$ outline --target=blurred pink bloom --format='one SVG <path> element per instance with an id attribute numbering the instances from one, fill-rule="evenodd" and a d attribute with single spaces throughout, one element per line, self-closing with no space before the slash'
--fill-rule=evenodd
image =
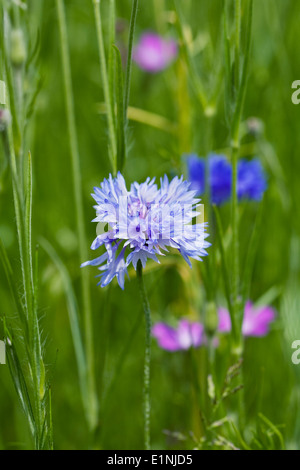
<path id="1" fill-rule="evenodd" d="M 133 58 L 140 68 L 151 73 L 155 73 L 164 69 L 176 58 L 178 50 L 177 44 L 174 39 L 166 39 L 154 33 L 148 32 L 142 35 L 138 43 L 135 47 L 133 53 Z"/>
<path id="2" fill-rule="evenodd" d="M 274 309 L 268 306 L 254 308 L 252 303 L 248 301 L 245 306 L 244 316 L 242 328 L 242 332 L 244 336 L 254 336 L 259 337 L 264 336 L 268 334 L 269 330 L 270 323 L 274 321 L 276 315 Z M 231 321 L 229 313 L 225 308 L 218 308 L 219 321 L 218 330 L 220 332 L 226 333 L 231 331 Z"/>
<path id="3" fill-rule="evenodd" d="M 177 328 L 173 328 L 163 323 L 159 323 L 155 324 L 152 330 L 152 334 L 157 340 L 160 347 L 166 350 L 171 351 L 187 350 L 192 347 L 198 347 L 204 343 L 204 326 L 200 323 L 192 323 L 187 320 L 183 319 L 180 320 Z"/>
<path id="4" fill-rule="evenodd" d="M 218 309 L 219 324 L 218 325 L 218 331 L 223 333 L 227 333 L 231 331 L 231 322 L 230 315 L 228 310 L 222 307 Z"/>

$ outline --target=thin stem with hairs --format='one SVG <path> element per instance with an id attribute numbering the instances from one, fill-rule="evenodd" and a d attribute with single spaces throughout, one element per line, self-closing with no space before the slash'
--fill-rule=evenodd
<path id="1" fill-rule="evenodd" d="M 137 275 L 139 286 L 145 317 L 146 332 L 145 345 L 145 351 L 144 374 L 144 434 L 145 450 L 151 450 L 150 439 L 150 423 L 151 413 L 150 390 L 150 373 L 151 351 L 151 315 L 149 303 L 144 283 L 143 276 L 143 268 L 140 260 L 137 266 Z"/>

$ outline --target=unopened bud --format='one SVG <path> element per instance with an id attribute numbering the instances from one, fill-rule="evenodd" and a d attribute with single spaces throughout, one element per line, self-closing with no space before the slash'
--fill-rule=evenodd
<path id="1" fill-rule="evenodd" d="M 250 117 L 246 122 L 247 129 L 248 133 L 256 137 L 257 137 L 261 136 L 264 132 L 264 125 L 263 121 L 258 118 L 254 117 Z"/>
<path id="2" fill-rule="evenodd" d="M 11 115 L 8 109 L 0 108 L 0 132 L 3 132 L 9 125 L 11 121 Z"/>
<path id="3" fill-rule="evenodd" d="M 26 53 L 26 46 L 24 37 L 23 32 L 21 29 L 16 29 L 11 31 L 11 60 L 12 64 L 16 67 L 18 67 L 22 66 L 26 59 L 27 54 Z"/>
<path id="4" fill-rule="evenodd" d="M 205 317 L 205 322 L 204 320 L 205 326 L 205 330 L 208 336 L 213 336 L 215 333 L 217 329 L 218 325 L 218 316 L 216 306 L 214 302 L 209 302 L 206 304 Z"/>

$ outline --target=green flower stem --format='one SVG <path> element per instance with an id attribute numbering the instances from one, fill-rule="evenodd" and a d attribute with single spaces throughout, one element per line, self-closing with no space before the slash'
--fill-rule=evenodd
<path id="1" fill-rule="evenodd" d="M 66 108 L 68 126 L 69 142 L 71 153 L 74 195 L 76 212 L 77 229 L 79 240 L 79 255 L 82 262 L 88 258 L 87 249 L 87 243 L 84 225 L 84 217 L 80 163 L 77 134 L 76 130 L 74 104 L 73 97 L 71 73 L 65 12 L 63 0 L 56 0 L 60 34 L 61 50 Z M 83 306 L 85 330 L 85 342 L 87 366 L 87 378 L 89 394 L 88 413 L 87 419 L 91 430 L 96 428 L 98 421 L 98 403 L 96 391 L 95 376 L 93 326 L 90 296 L 89 279 L 89 274 L 87 270 L 81 270 L 81 279 L 83 299 Z"/>
<path id="2" fill-rule="evenodd" d="M 137 267 L 137 275 L 143 306 L 145 316 L 146 332 L 145 351 L 144 374 L 144 434 L 145 450 L 151 450 L 150 441 L 150 418 L 151 413 L 150 390 L 150 373 L 151 351 L 151 315 L 150 308 L 146 291 L 143 278 L 143 270 L 141 262 L 139 260 Z"/>
<path id="3" fill-rule="evenodd" d="M 232 266 L 233 278 L 232 288 L 233 304 L 233 312 L 237 326 L 237 333 L 234 338 L 234 353 L 238 355 L 242 352 L 242 340 L 241 329 L 242 321 L 241 302 L 239 298 L 240 277 L 239 272 L 239 242 L 238 238 L 239 232 L 238 202 L 237 187 L 237 175 L 238 159 L 240 143 L 240 126 L 246 91 L 249 68 L 249 64 L 251 43 L 252 18 L 253 12 L 253 0 L 250 0 L 249 4 L 247 28 L 247 41 L 241 81 L 239 88 L 235 110 L 232 123 L 231 144 L 231 148 L 233 175 L 232 196 L 232 230 L 233 238 L 232 242 L 233 254 L 233 262 Z M 240 4 L 237 0 L 235 8 L 240 8 Z M 240 20 L 240 12 L 238 12 L 239 22 Z M 235 28 L 239 31 L 241 26 Z M 239 47 L 239 43 L 235 47 Z"/>
<path id="4" fill-rule="evenodd" d="M 129 103 L 130 91 L 131 72 L 132 64 L 132 59 L 133 43 L 135 27 L 138 8 L 138 0 L 133 0 L 130 24 L 129 35 L 128 52 L 127 63 L 125 83 L 124 104 L 124 114 L 125 122 L 127 122 L 127 111 Z"/>
<path id="5" fill-rule="evenodd" d="M 235 86 L 236 92 L 239 88 L 240 76 L 240 47 L 241 25 L 241 0 L 235 0 Z"/>
<path id="6" fill-rule="evenodd" d="M 108 66 L 108 74 L 109 90 L 111 106 L 111 109 L 114 109 L 114 103 L 115 81 L 115 72 L 114 49 L 115 40 L 116 18 L 116 13 L 115 0 L 109 0 L 109 43 Z M 115 115 L 113 115 L 114 128 L 116 129 Z"/>
<path id="7" fill-rule="evenodd" d="M 237 99 L 235 110 L 232 123 L 232 148 L 237 147 L 239 148 L 239 143 L 240 138 L 239 133 L 242 114 L 244 104 L 248 78 L 249 66 L 251 43 L 252 22 L 253 14 L 253 0 L 249 0 L 249 5 L 247 27 L 247 39 L 245 55 L 242 76 Z"/>
<path id="8" fill-rule="evenodd" d="M 234 348 L 238 348 L 240 341 L 240 328 L 235 326 L 241 322 L 237 321 L 239 314 L 239 256 L 238 223 L 238 209 L 237 186 L 237 176 L 238 154 L 238 146 L 232 146 L 232 173 L 233 183 L 232 192 L 233 190 L 232 199 L 232 230 L 233 264 L 232 269 L 233 277 L 232 286 L 233 306 L 234 328 L 232 329 L 233 333 Z"/>
<path id="9" fill-rule="evenodd" d="M 15 3 L 13 5 L 14 16 L 15 24 L 16 29 L 17 28 L 19 28 L 21 23 L 20 14 L 20 10 L 19 6 Z"/>
<path id="10" fill-rule="evenodd" d="M 3 74 L 7 87 L 7 106 L 15 118 L 15 127 L 18 129 L 16 143 L 12 125 L 3 133 L 4 148 L 10 165 L 19 250 L 23 285 L 23 300 L 24 306 L 20 310 L 20 317 L 27 356 L 31 374 L 30 378 L 34 405 L 34 424 L 32 428 L 32 417 L 28 417 L 35 444 L 35 449 L 45 448 L 46 425 L 45 420 L 47 405 L 44 401 L 45 387 L 45 370 L 43 360 L 41 344 L 41 334 L 38 322 L 36 296 L 33 271 L 31 230 L 32 218 L 32 173 L 31 154 L 28 155 L 26 194 L 23 185 L 23 157 L 22 142 L 24 134 L 23 109 L 23 70 L 10 67 L 5 39 L 5 34 L 1 39 L 1 47 L 4 54 Z M 19 7 L 14 8 L 16 27 L 20 28 Z M 3 29 L 6 30 L 8 15 L 3 9 Z M 15 101 L 20 104 L 12 111 L 12 105 Z"/>
<path id="11" fill-rule="evenodd" d="M 31 235 L 32 188 L 32 175 L 31 160 L 29 155 L 28 176 L 28 190 L 25 214 L 22 207 L 21 197 L 18 191 L 18 177 L 16 167 L 16 159 L 14 151 L 12 129 L 10 128 L 5 134 L 5 148 L 10 164 L 12 179 L 13 193 L 20 257 L 24 290 L 24 298 L 26 317 L 26 322 L 23 326 L 25 334 L 26 348 L 28 356 L 31 373 L 34 400 L 35 420 L 35 449 L 39 450 L 43 447 L 42 438 L 43 429 L 45 418 L 45 413 L 43 410 L 42 402 L 44 398 L 44 367 L 41 349 L 40 331 L 37 318 L 37 311 L 35 308 L 33 278 Z M 22 322 L 25 319 L 21 318 Z"/>
<path id="12" fill-rule="evenodd" d="M 202 413 L 205 408 L 205 396 L 203 392 L 202 384 L 200 384 L 199 373 L 205 373 L 204 368 L 199 367 L 197 354 L 194 348 L 190 348 L 188 352 L 189 359 L 191 368 L 191 376 L 192 384 L 194 391 L 196 399 L 196 403 L 198 407 L 197 413 Z M 202 426 L 204 424 L 201 420 Z M 206 380 L 206 375 L 205 378 Z"/>
<path id="13" fill-rule="evenodd" d="M 35 433 L 34 437 L 35 443 L 35 449 L 38 450 L 42 448 L 41 438 L 44 420 L 44 415 L 42 410 L 41 381 L 40 369 L 42 364 L 41 349 L 36 346 L 40 345 L 40 333 L 35 311 L 33 305 L 34 304 L 33 297 L 34 295 L 31 280 L 32 272 L 30 266 L 30 257 L 32 252 L 28 253 L 31 228 L 25 225 L 24 216 L 21 205 L 20 196 L 18 192 L 17 185 L 16 158 L 14 152 L 12 133 L 10 128 L 7 134 L 7 141 L 8 145 L 5 146 L 9 160 L 12 177 L 13 195 L 20 257 L 24 294 L 24 298 L 26 317 L 24 328 L 26 345 L 26 349 L 28 356 L 30 366 L 33 390 L 33 394 L 35 415 Z M 31 220 L 31 217 L 26 214 L 26 219 Z"/>
<path id="14" fill-rule="evenodd" d="M 166 25 L 164 17 L 165 9 L 165 0 L 153 0 L 153 3 L 156 26 L 158 31 L 161 35 L 164 35 L 166 30 Z"/>
<path id="15" fill-rule="evenodd" d="M 112 104 L 112 101 L 109 84 L 106 57 L 104 43 L 102 29 L 101 13 L 100 8 L 100 0 L 92 0 L 93 2 L 96 27 L 97 39 L 99 52 L 100 66 L 101 75 L 103 86 L 103 90 L 107 111 L 108 129 L 110 145 L 109 153 L 112 166 L 113 174 L 116 175 L 117 169 L 117 144 L 116 131 L 114 123 L 114 112 Z"/>
<path id="16" fill-rule="evenodd" d="M 42 443 L 43 425 L 45 418 L 45 413 L 42 404 L 45 394 L 45 371 L 42 354 L 40 329 L 39 328 L 37 312 L 36 295 L 34 284 L 33 264 L 32 255 L 32 239 L 31 235 L 32 227 L 32 169 L 31 154 L 29 153 L 28 157 L 27 180 L 27 190 L 25 210 L 25 221 L 24 225 L 25 241 L 25 281 L 28 303 L 28 320 L 29 328 L 30 360 L 34 389 L 37 429 L 36 444 L 36 448 L 42 448 Z"/>

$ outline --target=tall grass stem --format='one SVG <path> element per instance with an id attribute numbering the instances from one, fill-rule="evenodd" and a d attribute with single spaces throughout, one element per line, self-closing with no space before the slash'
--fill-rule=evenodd
<path id="1" fill-rule="evenodd" d="M 133 0 L 129 32 L 128 54 L 127 59 L 126 74 L 125 83 L 124 102 L 124 106 L 125 122 L 127 122 L 127 111 L 129 103 L 130 91 L 131 72 L 132 66 L 133 43 L 135 28 L 139 1 L 140 0 Z"/>
<path id="2" fill-rule="evenodd" d="M 88 257 L 87 250 L 87 242 L 84 224 L 84 217 L 81 176 L 80 161 L 76 128 L 71 71 L 66 20 L 65 9 L 63 0 L 56 0 L 57 11 L 59 26 L 64 87 L 66 109 L 68 128 L 69 143 L 71 154 L 74 196 L 76 215 L 77 229 L 79 240 L 79 253 L 81 262 L 85 261 Z M 94 346 L 93 331 L 93 323 L 90 297 L 89 274 L 87 270 L 81 270 L 81 277 L 85 334 L 85 341 L 86 355 L 88 366 L 88 377 L 89 401 L 88 405 L 89 411 L 87 418 L 91 430 L 96 428 L 98 421 L 98 403 L 96 391 L 95 376 Z"/>
<path id="3" fill-rule="evenodd" d="M 103 88 L 104 97 L 107 109 L 108 132 L 109 134 L 109 152 L 113 173 L 115 176 L 117 171 L 117 144 L 116 131 L 114 123 L 114 118 L 113 101 L 111 97 L 110 87 L 109 83 L 107 62 L 104 43 L 102 28 L 101 10 L 100 5 L 100 0 L 93 0 L 94 11 L 96 30 L 100 64 L 100 70 Z"/>

